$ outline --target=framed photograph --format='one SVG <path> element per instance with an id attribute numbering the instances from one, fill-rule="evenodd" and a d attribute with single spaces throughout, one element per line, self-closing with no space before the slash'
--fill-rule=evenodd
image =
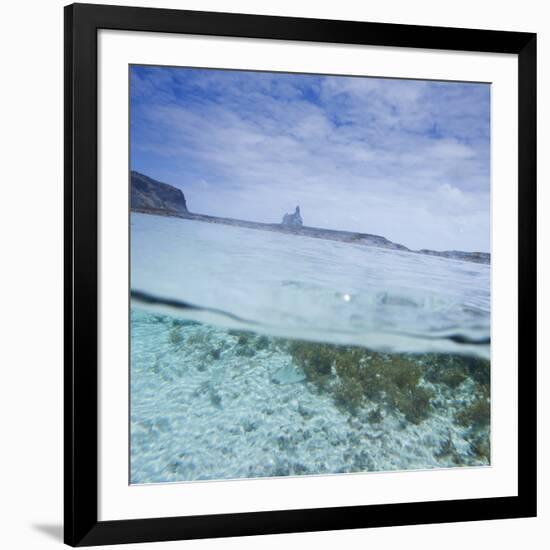
<path id="1" fill-rule="evenodd" d="M 536 35 L 526 33 L 80 4 L 65 7 L 65 543 L 78 546 L 536 516 Z"/>

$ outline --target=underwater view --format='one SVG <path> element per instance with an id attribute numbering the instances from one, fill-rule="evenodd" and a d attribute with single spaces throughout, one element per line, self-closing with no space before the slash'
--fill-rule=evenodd
<path id="1" fill-rule="evenodd" d="M 491 466 L 491 227 L 490 136 L 491 84 L 484 83 L 145 65 L 129 65 L 130 157 L 129 161 L 130 239 L 129 483 L 140 484 L 477 467 Z"/>
<path id="2" fill-rule="evenodd" d="M 132 287 L 131 334 L 131 483 L 147 483 L 474 466 L 490 464 L 489 265 L 378 248 L 132 212 Z"/>

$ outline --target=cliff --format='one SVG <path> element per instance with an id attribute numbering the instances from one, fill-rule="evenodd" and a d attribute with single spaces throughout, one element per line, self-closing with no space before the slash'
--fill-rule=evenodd
<path id="1" fill-rule="evenodd" d="M 165 211 L 171 213 L 182 214 L 188 212 L 185 198 L 183 192 L 179 189 L 168 184 L 157 181 L 136 171 L 131 171 L 131 209 L 158 210 Z"/>

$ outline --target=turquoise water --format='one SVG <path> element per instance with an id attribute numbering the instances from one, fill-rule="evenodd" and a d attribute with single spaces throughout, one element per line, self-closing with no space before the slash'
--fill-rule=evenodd
<path id="1" fill-rule="evenodd" d="M 131 318 L 131 483 L 146 483 L 435 468 L 479 466 L 490 463 L 490 366 L 489 362 L 490 310 L 490 266 L 337 242 L 143 214 L 131 214 L 131 289 L 161 299 L 155 303 L 133 300 Z"/>

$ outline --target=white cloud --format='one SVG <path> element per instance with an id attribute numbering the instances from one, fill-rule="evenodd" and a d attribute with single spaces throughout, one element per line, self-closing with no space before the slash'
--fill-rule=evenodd
<path id="1" fill-rule="evenodd" d="M 488 94 L 481 86 L 373 79 L 329 77 L 325 78 L 219 71 L 178 72 L 174 75 L 141 72 L 132 86 L 140 90 L 132 107 L 133 143 L 133 168 L 183 188 L 192 211 L 264 221 L 278 221 L 299 203 L 306 224 L 380 234 L 413 248 L 489 250 L 489 189 Z"/>

